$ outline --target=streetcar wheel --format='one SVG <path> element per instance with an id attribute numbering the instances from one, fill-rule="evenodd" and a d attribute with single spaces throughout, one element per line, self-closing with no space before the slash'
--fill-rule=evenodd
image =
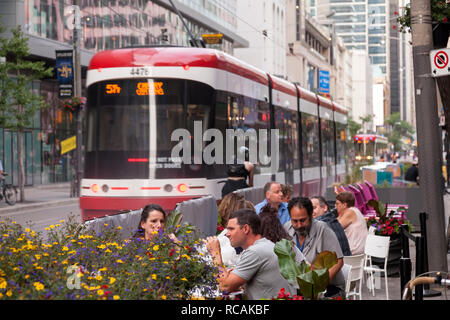
<path id="1" fill-rule="evenodd" d="M 14 205 L 15 204 L 17 199 L 17 195 L 15 189 L 11 186 L 6 186 L 4 190 L 5 201 L 10 205 Z"/>

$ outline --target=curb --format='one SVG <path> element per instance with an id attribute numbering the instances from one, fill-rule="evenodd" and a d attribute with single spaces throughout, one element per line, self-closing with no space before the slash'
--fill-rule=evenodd
<path id="1" fill-rule="evenodd" d="M 13 206 L 2 208 L 0 208 L 0 215 L 2 215 L 10 213 L 17 213 L 17 214 L 30 210 L 46 207 L 51 207 L 69 204 L 73 204 L 78 203 L 79 199 L 77 198 L 70 198 L 72 199 L 58 200 L 43 202 L 39 202 L 27 204 L 17 204 Z"/>

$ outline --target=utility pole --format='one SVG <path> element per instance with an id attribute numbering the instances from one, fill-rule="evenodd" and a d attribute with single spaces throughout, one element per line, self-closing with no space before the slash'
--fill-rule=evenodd
<path id="1" fill-rule="evenodd" d="M 430 52 L 433 48 L 430 0 L 413 0 L 411 4 L 411 27 L 413 48 L 414 79 L 416 110 L 417 132 L 419 159 L 420 190 L 422 198 L 423 210 L 428 214 L 429 220 L 427 234 L 429 238 L 427 242 L 429 262 L 429 270 L 447 271 L 447 242 L 445 236 L 445 225 L 443 196 L 442 159 L 441 138 L 439 134 L 439 128 L 435 80 L 431 77 Z"/>
<path id="2" fill-rule="evenodd" d="M 73 39 L 74 61 L 74 97 L 82 97 L 81 82 L 80 40 L 81 30 L 81 25 L 80 10 L 78 5 L 80 1 L 76 0 L 73 0 L 73 9 L 75 13 L 75 21 L 73 31 Z M 82 171 L 82 128 L 81 123 L 82 111 L 78 110 L 76 113 L 76 141 L 77 145 L 76 150 L 76 163 L 75 165 L 76 169 L 76 173 L 74 177 L 74 189 L 72 194 L 79 198 L 80 194 Z"/>

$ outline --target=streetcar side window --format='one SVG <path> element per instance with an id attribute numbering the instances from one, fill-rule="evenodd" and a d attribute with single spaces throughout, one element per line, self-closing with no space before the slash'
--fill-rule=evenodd
<path id="1" fill-rule="evenodd" d="M 347 132 L 345 124 L 340 123 L 336 121 L 336 132 L 337 136 L 336 138 L 337 158 L 337 164 L 345 164 L 345 157 L 347 146 L 346 147 L 347 136 Z"/>
<path id="2" fill-rule="evenodd" d="M 322 150 L 322 165 L 326 166 L 335 165 L 334 140 L 334 125 L 332 121 L 321 118 L 321 128 Z"/>
<path id="3" fill-rule="evenodd" d="M 302 140 L 303 162 L 303 167 L 306 168 L 311 167 L 315 167 L 320 165 L 319 156 L 319 121 L 318 117 L 307 113 L 302 113 Z"/>

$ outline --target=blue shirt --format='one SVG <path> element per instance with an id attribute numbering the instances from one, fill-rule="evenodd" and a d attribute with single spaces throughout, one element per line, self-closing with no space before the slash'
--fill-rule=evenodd
<path id="1" fill-rule="evenodd" d="M 282 225 L 283 225 L 288 221 L 290 221 L 290 217 L 288 209 L 286 203 L 282 202 L 279 207 L 278 212 L 278 217 Z M 256 205 L 255 206 L 255 210 L 257 214 L 259 214 L 262 208 L 267 204 L 267 199 Z"/>

